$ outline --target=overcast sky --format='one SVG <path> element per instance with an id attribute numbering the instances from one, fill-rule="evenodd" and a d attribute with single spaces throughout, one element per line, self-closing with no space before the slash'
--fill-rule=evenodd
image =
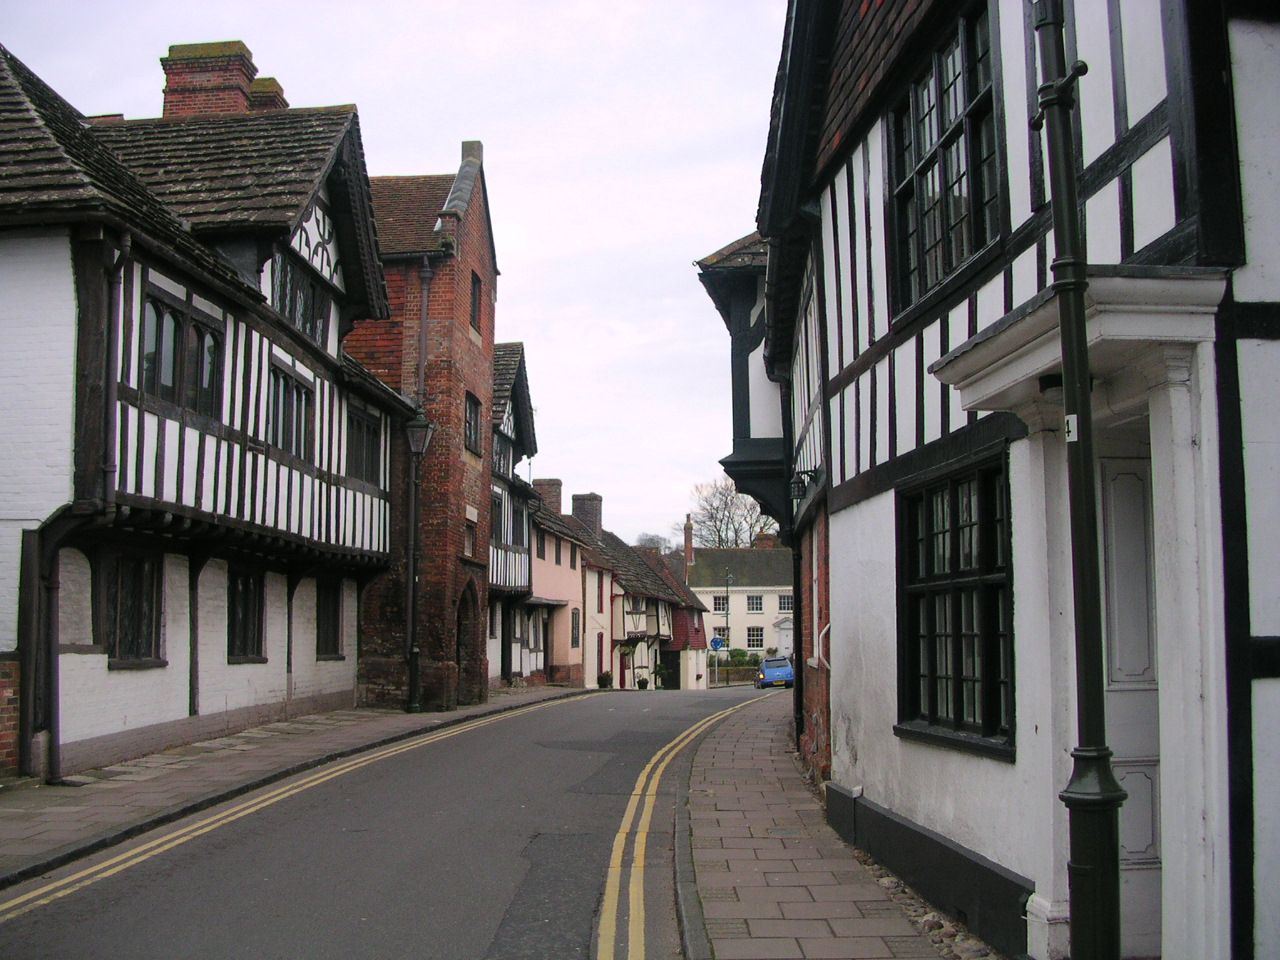
<path id="1" fill-rule="evenodd" d="M 594 491 L 604 496 L 604 525 L 629 541 L 643 531 L 664 534 L 690 510 L 692 485 L 721 476 L 717 460 L 731 451 L 728 336 L 691 263 L 753 229 L 772 86 L 781 45 L 786 0 L 473 0 L 447 3 L 125 2 L 105 7 L 61 0 L 5 0 L 0 41 L 83 114 L 122 113 L 131 118 L 160 115 L 164 80 L 159 61 L 170 44 L 238 39 L 248 44 L 260 75 L 278 78 L 292 107 L 357 103 L 370 175 L 456 172 L 462 140 L 483 140 L 498 263 L 497 339 L 525 342 L 539 447 L 532 474 L 563 479 L 566 494 Z"/>

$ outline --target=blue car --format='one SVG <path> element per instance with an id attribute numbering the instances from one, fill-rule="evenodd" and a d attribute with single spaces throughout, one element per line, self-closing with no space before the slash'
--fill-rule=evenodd
<path id="1" fill-rule="evenodd" d="M 770 687 L 783 686 L 790 688 L 794 686 L 794 671 L 789 659 L 784 657 L 764 659 L 759 668 L 756 681 L 757 688 L 762 689 Z"/>

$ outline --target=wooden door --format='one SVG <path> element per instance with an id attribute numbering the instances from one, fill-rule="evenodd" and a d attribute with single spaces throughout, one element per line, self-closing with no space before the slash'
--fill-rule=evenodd
<path id="1" fill-rule="evenodd" d="M 1103 458 L 1100 462 L 1100 509 L 1106 668 L 1106 716 L 1108 741 L 1114 752 L 1113 764 L 1117 780 L 1129 795 L 1120 811 L 1122 956 L 1133 958 L 1160 957 L 1161 883 L 1158 693 L 1152 541 L 1151 479 L 1150 460 Z"/>

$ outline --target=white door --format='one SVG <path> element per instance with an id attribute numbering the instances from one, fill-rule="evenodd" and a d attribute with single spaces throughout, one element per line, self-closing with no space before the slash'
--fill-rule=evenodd
<path id="1" fill-rule="evenodd" d="M 1151 511 L 1150 460 L 1102 458 L 1100 462 L 1100 501 L 1104 620 L 1106 651 L 1106 721 L 1116 778 L 1129 796 L 1120 811 L 1122 956 L 1129 958 L 1160 957 L 1161 899 L 1159 741 Z"/>

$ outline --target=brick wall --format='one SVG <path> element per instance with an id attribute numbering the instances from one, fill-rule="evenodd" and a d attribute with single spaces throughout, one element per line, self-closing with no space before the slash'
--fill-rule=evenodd
<path id="1" fill-rule="evenodd" d="M 20 665 L 17 659 L 0 659 L 0 776 L 16 775 L 18 764 L 19 712 L 19 691 Z"/>
<path id="2" fill-rule="evenodd" d="M 428 317 L 424 412 L 437 427 L 422 466 L 419 514 L 419 592 L 416 627 L 425 707 L 439 710 L 486 699 L 488 666 L 485 648 L 489 522 L 489 420 L 492 398 L 492 355 L 495 322 L 493 298 L 496 274 L 488 228 L 484 183 L 478 185 L 463 219 L 443 218 L 443 231 L 452 237 L 452 254 L 433 258 L 427 297 Z M 392 314 L 391 320 L 360 322 L 344 343 L 348 351 L 390 385 L 410 396 L 415 394 L 421 307 L 420 261 L 394 260 L 384 263 Z M 404 701 L 408 677 L 403 671 L 403 609 L 405 569 L 402 558 L 365 588 L 361 602 L 361 692 L 363 702 Z M 482 406 L 482 456 L 466 451 L 463 442 L 465 396 L 470 391 Z M 460 604 L 469 585 L 474 592 L 476 608 L 472 635 L 459 645 L 458 626 Z M 484 291 L 479 334 L 470 325 L 471 272 L 479 274 Z M 470 559 L 463 555 L 468 505 L 477 512 L 475 553 Z M 408 511 L 402 508 L 392 518 L 393 553 L 402 553 Z"/>

